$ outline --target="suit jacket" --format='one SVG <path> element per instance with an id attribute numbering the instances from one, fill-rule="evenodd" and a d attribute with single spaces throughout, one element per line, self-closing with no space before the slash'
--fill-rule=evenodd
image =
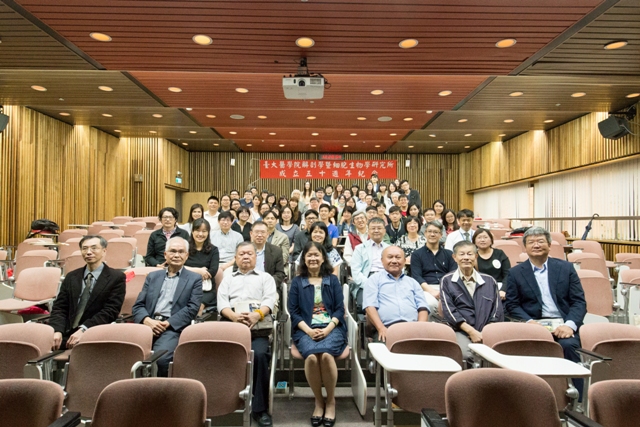
<path id="1" fill-rule="evenodd" d="M 104 264 L 103 270 L 95 283 L 80 321 L 79 325 L 84 325 L 88 328 L 98 325 L 111 323 L 116 320 L 120 312 L 126 292 L 124 272 L 111 268 Z M 49 322 L 56 332 L 62 333 L 64 338 L 68 337 L 75 331 L 72 327 L 77 311 L 79 301 L 84 285 L 84 266 L 67 274 L 62 284 L 52 309 Z"/>
<path id="2" fill-rule="evenodd" d="M 180 332 L 196 318 L 202 299 L 202 279 L 201 275 L 187 270 L 183 268 L 180 273 L 180 277 L 176 287 L 171 311 L 171 315 L 168 320 L 173 330 Z M 147 275 L 143 288 L 132 308 L 135 323 L 142 323 L 146 317 L 153 317 L 163 284 L 166 273 L 165 269 L 160 271 L 155 271 Z"/>
<path id="3" fill-rule="evenodd" d="M 266 273 L 270 274 L 274 278 L 276 285 L 279 289 L 286 275 L 284 269 L 284 263 L 281 250 L 278 246 L 265 242 L 265 263 L 264 268 Z M 234 262 L 233 269 L 234 273 L 238 268 L 237 266 Z"/>
<path id="4" fill-rule="evenodd" d="M 573 321 L 578 328 L 582 325 L 586 312 L 586 303 L 582 286 L 574 267 L 571 263 L 553 258 L 547 258 L 549 288 L 554 301 L 565 322 L 569 320 Z M 534 275 L 531 262 L 528 260 L 510 269 L 508 276 L 506 294 L 506 309 L 511 316 L 527 321 L 533 319 L 538 319 L 542 317 L 542 298 L 540 290 Z"/>
<path id="5" fill-rule="evenodd" d="M 272 239 L 270 243 L 273 245 L 278 246 L 281 250 L 284 263 L 287 264 L 289 259 L 289 253 L 290 243 L 288 237 L 283 233 L 275 229 L 274 231 Z"/>

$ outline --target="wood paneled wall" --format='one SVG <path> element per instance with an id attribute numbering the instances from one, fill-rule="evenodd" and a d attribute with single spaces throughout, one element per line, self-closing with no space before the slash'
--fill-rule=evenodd
<path id="1" fill-rule="evenodd" d="M 259 190 L 266 188 L 278 196 L 289 195 L 294 188 L 302 189 L 305 179 L 259 179 L 259 160 L 271 159 L 300 160 L 316 159 L 316 154 L 296 153 L 268 153 L 190 152 L 191 192 L 208 192 L 219 196 L 233 189 L 241 191 L 254 184 Z M 420 191 L 423 204 L 430 206 L 435 199 L 442 199 L 454 209 L 460 209 L 460 175 L 458 155 L 421 155 L 391 154 L 345 154 L 345 159 L 384 160 L 397 160 L 398 178 L 408 180 L 413 188 Z M 330 183 L 335 185 L 339 180 L 324 179 L 326 180 L 311 180 L 312 188 Z M 348 188 L 354 182 L 362 187 L 367 180 L 350 180 L 341 182 Z M 405 161 L 408 157 L 411 161 L 411 167 L 405 167 Z M 230 165 L 231 158 L 235 159 L 235 166 Z"/>
<path id="2" fill-rule="evenodd" d="M 462 167 L 469 171 L 466 175 L 466 188 L 471 191 L 519 181 L 539 178 L 546 175 L 619 159 L 630 156 L 640 154 L 640 135 L 629 135 L 615 141 L 603 138 L 599 132 L 597 124 L 608 117 L 607 113 L 592 113 L 547 131 L 532 131 L 504 142 L 492 142 L 465 155 L 461 155 Z M 640 121 L 636 118 L 633 122 L 637 125 Z"/>
<path id="3" fill-rule="evenodd" d="M 128 163 L 129 153 L 126 143 L 90 127 L 69 125 L 24 107 L 4 106 L 5 113 L 11 117 L 8 126 L 0 135 L 0 220 L 0 244 L 16 244 L 24 239 L 30 228 L 31 221 L 40 218 L 48 218 L 58 223 L 64 229 L 68 223 L 85 223 L 128 213 L 129 207 L 129 172 Z"/>

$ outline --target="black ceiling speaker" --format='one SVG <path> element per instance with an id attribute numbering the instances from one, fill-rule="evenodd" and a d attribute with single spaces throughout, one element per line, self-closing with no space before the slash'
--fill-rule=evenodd
<path id="1" fill-rule="evenodd" d="M 4 131 L 7 125 L 10 117 L 4 114 L 0 113 L 0 132 Z"/>
<path id="2" fill-rule="evenodd" d="M 610 117 L 598 123 L 598 127 L 601 134 L 604 138 L 615 140 L 623 137 L 631 133 L 630 128 L 630 124 L 628 120 L 622 117 L 615 116 L 611 115 Z"/>

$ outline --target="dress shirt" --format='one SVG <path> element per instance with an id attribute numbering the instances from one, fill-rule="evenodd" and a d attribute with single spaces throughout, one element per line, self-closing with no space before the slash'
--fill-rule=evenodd
<path id="1" fill-rule="evenodd" d="M 562 315 L 554 301 L 549 287 L 548 276 L 548 265 L 546 260 L 543 267 L 539 268 L 532 263 L 531 264 L 535 278 L 541 293 L 542 299 L 542 318 L 562 318 Z M 567 320 L 564 324 L 570 327 L 573 331 L 577 331 L 577 325 L 571 320 Z"/>
<path id="2" fill-rule="evenodd" d="M 275 281 L 272 276 L 267 273 L 251 270 L 245 274 L 238 270 L 223 278 L 218 290 L 217 297 L 217 306 L 220 313 L 226 308 L 232 308 L 236 302 L 252 300 L 260 301 L 261 306 L 268 306 L 272 312 L 278 297 Z"/>
<path id="3" fill-rule="evenodd" d="M 471 242 L 474 234 L 474 230 L 470 229 L 467 233 L 461 228 L 453 232 L 448 235 L 445 244 L 445 248 L 452 251 L 455 244 L 461 241 L 467 240 L 467 241 Z M 468 238 L 463 234 L 468 233 Z"/>
<path id="4" fill-rule="evenodd" d="M 225 263 L 234 258 L 237 246 L 244 241 L 242 235 L 236 231 L 230 230 L 225 234 L 221 229 L 211 232 L 211 241 L 219 250 L 220 263 Z"/>
<path id="5" fill-rule="evenodd" d="M 373 307 L 377 310 L 382 323 L 386 326 L 401 321 L 405 321 L 410 322 L 418 320 L 418 312 L 424 310 L 428 310 L 424 292 L 417 281 L 403 274 L 397 279 L 386 271 L 381 271 L 371 276 L 364 284 L 363 301 L 364 308 Z"/>
<path id="6" fill-rule="evenodd" d="M 218 230 L 220 230 L 220 226 L 218 220 L 219 212 L 214 215 L 210 215 L 208 211 L 208 210 L 204 212 L 203 217 L 209 222 L 211 230 L 211 232 Z"/>
<path id="7" fill-rule="evenodd" d="M 411 267 L 411 276 L 420 283 L 426 283 L 429 285 L 439 285 L 441 280 L 444 275 L 450 272 L 455 271 L 458 267 L 452 257 L 452 251 L 441 248 L 434 254 L 426 245 L 421 248 L 413 252 L 410 263 Z"/>
<path id="8" fill-rule="evenodd" d="M 255 269 L 259 271 L 264 272 L 265 271 L 264 267 L 265 259 L 265 248 L 263 247 L 260 251 L 256 250 L 256 256 L 257 256 Z"/>
<path id="9" fill-rule="evenodd" d="M 383 245 L 383 243 L 376 243 L 372 241 L 371 250 L 371 268 L 370 272 L 377 272 L 385 269 L 384 268 L 381 261 L 382 253 L 384 249 L 388 245 Z"/>
<path id="10" fill-rule="evenodd" d="M 153 315 L 159 314 L 166 317 L 170 317 L 173 304 L 174 294 L 182 272 L 182 268 L 173 276 L 169 276 L 168 269 L 165 272 L 165 276 L 160 294 Z"/>
<path id="11" fill-rule="evenodd" d="M 101 263 L 99 267 L 92 271 L 89 271 L 88 267 L 85 267 L 84 273 L 83 276 L 83 282 L 86 282 L 86 278 L 90 273 L 93 277 L 89 291 L 90 293 L 92 292 L 99 277 L 104 269 L 104 263 Z M 80 301 L 81 295 L 79 296 L 78 302 Z"/>

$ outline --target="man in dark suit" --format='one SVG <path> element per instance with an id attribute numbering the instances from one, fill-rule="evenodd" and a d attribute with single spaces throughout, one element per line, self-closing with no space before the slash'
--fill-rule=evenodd
<path id="1" fill-rule="evenodd" d="M 562 324 L 552 332 L 555 340 L 562 346 L 565 358 L 578 363 L 580 359 L 576 351 L 581 346 L 578 332 L 586 313 L 586 303 L 582 286 L 573 264 L 549 256 L 551 236 L 548 231 L 540 227 L 532 227 L 524 233 L 524 244 L 529 260 L 518 265 L 510 270 L 508 276 L 505 306 L 509 314 L 528 323 L 535 323 L 544 318 L 562 318 Z M 581 381 L 575 385 L 581 390 Z"/>
<path id="2" fill-rule="evenodd" d="M 54 328 L 54 349 L 70 349 L 77 343 L 88 328 L 98 325 L 112 323 L 118 316 L 125 297 L 125 276 L 123 272 L 109 268 L 103 261 L 107 248 L 107 242 L 102 236 L 83 236 L 79 244 L 82 256 L 87 265 L 71 272 L 66 275 L 52 309 L 48 324 Z"/>
<path id="3" fill-rule="evenodd" d="M 182 268 L 188 256 L 188 242 L 180 237 L 174 237 L 167 242 L 165 252 L 166 270 L 152 272 L 147 276 L 141 292 L 133 307 L 134 322 L 146 325 L 152 329 L 154 334 L 153 351 L 168 350 L 166 354 L 158 360 L 158 376 L 168 376 L 168 366 L 173 357 L 174 351 L 178 344 L 180 334 L 191 322 L 197 315 L 202 298 L 202 279 L 201 275 Z"/>
<path id="4" fill-rule="evenodd" d="M 251 236 L 251 241 L 254 245 L 256 249 L 257 255 L 256 269 L 261 270 L 271 275 L 275 280 L 277 288 L 281 288 L 281 285 L 285 277 L 284 262 L 281 248 L 267 242 L 268 234 L 268 229 L 266 224 L 261 221 L 256 221 L 252 226 L 250 234 Z"/>

